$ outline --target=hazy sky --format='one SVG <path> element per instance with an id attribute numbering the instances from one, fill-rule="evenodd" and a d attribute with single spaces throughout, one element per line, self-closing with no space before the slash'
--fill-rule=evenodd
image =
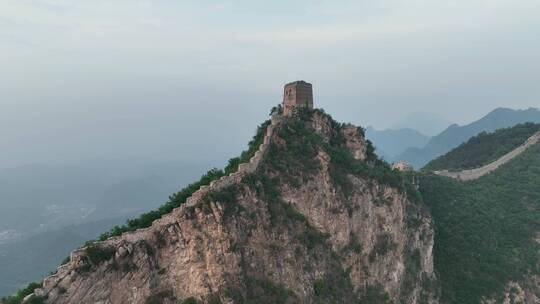
<path id="1" fill-rule="evenodd" d="M 265 119 L 270 108 L 281 101 L 282 84 L 302 78 L 313 83 L 316 106 L 324 108 L 338 120 L 385 128 L 418 111 L 433 113 L 453 122 L 465 123 L 478 118 L 498 106 L 521 108 L 540 107 L 540 0 L 481 0 L 446 1 L 424 0 L 391 1 L 379 0 L 351 1 L 243 1 L 31 0 L 0 0 L 0 168 L 24 163 L 102 158 L 204 159 L 218 162 L 235 155 L 253 133 L 255 125 Z"/>

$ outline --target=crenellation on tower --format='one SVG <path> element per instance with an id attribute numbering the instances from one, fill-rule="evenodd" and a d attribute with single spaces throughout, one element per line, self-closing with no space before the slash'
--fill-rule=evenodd
<path id="1" fill-rule="evenodd" d="M 301 80 L 286 84 L 284 88 L 283 104 L 284 116 L 292 116 L 296 108 L 304 108 L 313 109 L 313 97 L 312 84 Z"/>

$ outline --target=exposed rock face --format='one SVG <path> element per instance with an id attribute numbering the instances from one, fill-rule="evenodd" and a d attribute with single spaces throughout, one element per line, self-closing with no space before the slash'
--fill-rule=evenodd
<path id="1" fill-rule="evenodd" d="M 306 122 L 295 118 L 273 119 L 265 143 L 249 166 L 249 172 L 241 168 L 241 172 L 213 184 L 165 217 L 155 222 L 150 228 L 126 234 L 73 252 L 69 263 L 60 267 L 56 274 L 44 280 L 43 288 L 34 292 L 51 303 L 178 303 L 191 297 L 202 303 L 244 303 L 248 300 L 257 300 L 249 303 L 356 303 L 362 300 L 368 303 L 437 303 L 437 291 L 432 259 L 433 233 L 431 218 L 420 202 L 413 202 L 406 193 L 369 177 L 339 171 L 333 150 L 345 151 L 361 164 L 366 160 L 367 145 L 361 131 L 352 125 L 338 126 L 326 115 L 315 111 Z M 309 135 L 298 131 L 309 130 Z"/>
<path id="2" fill-rule="evenodd" d="M 347 125 L 343 128 L 342 132 L 346 140 L 346 145 L 353 155 L 354 158 L 358 160 L 365 160 L 366 158 L 367 147 L 365 138 L 362 131 L 362 134 L 358 127 L 351 125 Z"/>

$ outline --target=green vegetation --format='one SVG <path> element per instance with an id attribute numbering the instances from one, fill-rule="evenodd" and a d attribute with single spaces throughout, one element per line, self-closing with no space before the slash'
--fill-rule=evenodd
<path id="1" fill-rule="evenodd" d="M 44 304 L 44 298 L 42 297 L 33 295 L 33 296 L 30 297 L 26 303 L 27 304 Z"/>
<path id="2" fill-rule="evenodd" d="M 435 225 L 435 238 L 434 257 L 435 267 L 442 285 L 442 298 L 444 302 L 465 304 L 479 303 L 482 297 L 500 293 L 508 281 L 519 281 L 527 274 L 540 274 L 540 266 L 537 262 L 540 245 L 533 240 L 540 227 L 540 149 L 538 143 L 509 163 L 491 174 L 472 182 L 462 183 L 449 178 L 431 175 L 423 177 L 420 184 L 424 200 L 431 209 Z"/>
<path id="3" fill-rule="evenodd" d="M 389 295 L 387 294 L 381 286 L 368 286 L 366 290 L 359 303 L 362 304 L 389 304 L 391 303 Z"/>
<path id="4" fill-rule="evenodd" d="M 276 172 L 280 172 L 282 177 L 290 184 L 299 186 L 303 182 L 309 180 L 309 176 L 317 171 L 320 167 L 320 163 L 316 156 L 321 150 L 327 153 L 331 159 L 330 172 L 334 183 L 345 195 L 349 195 L 353 190 L 353 186 L 348 176 L 350 174 L 393 187 L 408 195 L 409 199 L 414 202 L 421 202 L 421 197 L 415 188 L 409 175 L 392 169 L 389 164 L 377 158 L 374 152 L 374 146 L 367 140 L 367 160 L 363 161 L 355 159 L 346 145 L 342 130 L 345 125 L 335 121 L 321 110 L 303 110 L 299 111 L 298 117 L 294 119 L 288 119 L 277 131 L 278 136 L 284 140 L 284 145 L 271 144 L 263 164 Z M 312 129 L 310 121 L 314 115 L 322 115 L 330 122 L 332 130 L 337 131 L 331 135 L 330 141 L 326 141 Z M 359 128 L 360 133 L 364 135 L 364 130 Z"/>
<path id="5" fill-rule="evenodd" d="M 206 214 L 211 213 L 210 202 L 219 202 L 225 204 L 225 218 L 240 211 L 244 209 L 242 206 L 235 203 L 237 202 L 236 198 L 240 190 L 237 185 L 232 185 L 222 189 L 210 192 L 202 200 L 201 207 Z"/>
<path id="6" fill-rule="evenodd" d="M 313 288 L 315 299 L 314 303 L 320 304 L 333 303 L 358 303 L 358 296 L 355 291 L 350 280 L 349 272 L 343 270 L 340 265 L 336 263 L 336 271 L 329 271 L 321 278 L 314 281 Z"/>
<path id="7" fill-rule="evenodd" d="M 224 172 L 225 174 L 229 174 L 237 171 L 240 164 L 248 162 L 255 153 L 259 148 L 259 147 L 263 142 L 265 133 L 268 126 L 270 125 L 271 121 L 267 120 L 260 125 L 257 129 L 256 134 L 253 138 L 248 144 L 248 149 L 242 152 L 240 156 L 235 158 L 230 159 L 228 165 L 225 167 Z"/>
<path id="8" fill-rule="evenodd" d="M 169 289 L 165 290 L 163 290 L 156 293 L 150 294 L 146 300 L 145 299 L 145 304 L 161 304 L 165 302 L 171 302 L 176 303 L 178 302 L 174 295 L 173 291 Z M 169 300 L 170 301 L 165 301 L 165 300 Z"/>
<path id="9" fill-rule="evenodd" d="M 91 270 L 92 266 L 98 265 L 107 261 L 111 260 L 114 256 L 116 252 L 113 247 L 103 246 L 98 244 L 93 241 L 88 241 L 86 244 L 86 252 L 87 256 L 85 260 L 87 262 L 77 267 L 77 271 L 81 273 L 87 272 Z M 119 265 L 114 264 L 114 267 L 117 267 Z"/>
<path id="10" fill-rule="evenodd" d="M 208 304 L 223 304 L 218 294 L 213 294 L 208 297 Z"/>
<path id="11" fill-rule="evenodd" d="M 391 234 L 385 233 L 377 236 L 377 239 L 374 247 L 372 251 L 370 252 L 369 257 L 370 262 L 374 262 L 376 257 L 380 257 L 385 255 L 395 247 L 395 243 L 393 242 Z"/>
<path id="12" fill-rule="evenodd" d="M 35 289 L 43 287 L 41 283 L 30 283 L 30 284 L 20 290 L 14 295 L 6 298 L 2 298 L 0 302 L 0 303 L 5 304 L 20 304 L 24 298 L 33 293 Z M 37 296 L 33 296 L 30 303 L 33 304 L 39 304 L 43 303 L 43 299 L 42 298 Z"/>
<path id="13" fill-rule="evenodd" d="M 288 119 L 276 132 L 279 137 L 286 141 L 286 145 L 279 145 L 273 142 L 269 146 L 266 156 L 263 162 L 264 166 L 282 174 L 285 179 L 284 182 L 290 183 L 296 186 L 299 186 L 310 175 L 320 168 L 320 164 L 316 157 L 318 152 L 317 147 L 322 140 L 322 138 L 311 130 L 307 129 L 305 121 L 298 119 Z M 302 171 L 304 179 L 298 175 Z"/>
<path id="14" fill-rule="evenodd" d="M 359 241 L 357 235 L 351 232 L 350 235 L 350 240 L 348 245 L 344 248 L 343 247 L 343 251 L 348 251 L 350 250 L 358 254 L 360 254 L 362 251 L 363 250 L 362 245 Z"/>
<path id="15" fill-rule="evenodd" d="M 86 247 L 86 252 L 90 262 L 95 265 L 105 262 L 113 258 L 115 253 L 115 249 L 111 247 L 106 247 L 95 244 Z"/>
<path id="16" fill-rule="evenodd" d="M 295 297 L 293 292 L 280 285 L 277 285 L 270 281 L 265 279 L 251 279 L 246 282 L 246 289 L 242 292 L 239 290 L 231 289 L 226 292 L 227 296 L 233 299 L 234 303 L 243 304 L 283 304 L 290 303 Z"/>
<path id="17" fill-rule="evenodd" d="M 198 302 L 194 297 L 190 297 L 182 301 L 182 304 L 198 304 Z"/>
<path id="18" fill-rule="evenodd" d="M 492 162 L 521 145 L 531 136 L 536 132 L 540 130 L 540 124 L 528 123 L 524 123 L 513 127 L 500 129 L 492 133 L 483 132 L 471 138 L 466 142 L 444 155 L 437 158 L 426 165 L 423 170 L 428 171 L 441 170 L 445 169 L 450 170 L 459 170 L 477 168 Z"/>

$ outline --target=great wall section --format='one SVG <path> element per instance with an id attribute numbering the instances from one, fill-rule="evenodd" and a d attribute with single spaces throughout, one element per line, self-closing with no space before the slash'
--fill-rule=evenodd
<path id="1" fill-rule="evenodd" d="M 171 212 L 156 220 L 148 227 L 139 229 L 119 235 L 97 243 L 101 246 L 115 248 L 115 256 L 120 257 L 131 251 L 132 244 L 148 241 L 156 238 L 155 233 L 161 231 L 180 232 L 179 219 L 186 215 L 186 209 L 194 207 L 202 201 L 209 192 L 217 191 L 241 182 L 244 177 L 255 172 L 259 166 L 268 148 L 275 129 L 286 116 L 293 116 L 297 108 L 304 108 L 313 109 L 313 102 L 312 85 L 304 81 L 296 81 L 285 85 L 283 105 L 283 114 L 273 114 L 270 123 L 266 129 L 262 144 L 248 162 L 239 165 L 237 171 L 212 182 L 208 185 L 202 186 L 187 199 L 185 203 Z M 82 247 L 72 252 L 68 263 L 58 267 L 57 272 L 45 278 L 42 287 L 33 291 L 36 296 L 46 296 L 64 279 L 69 279 L 73 269 L 77 269 L 87 263 L 87 247 Z M 32 294 L 26 298 L 31 298 Z"/>
<path id="2" fill-rule="evenodd" d="M 272 116 L 271 122 L 267 127 L 263 142 L 259 147 L 258 151 L 252 156 L 248 162 L 240 164 L 237 171 L 212 182 L 208 185 L 202 186 L 187 199 L 185 203 L 168 214 L 159 219 L 155 220 L 150 227 L 138 229 L 131 232 L 126 232 L 119 236 L 113 237 L 99 243 L 105 246 L 112 246 L 118 248 L 122 248 L 124 244 L 135 243 L 140 241 L 149 240 L 155 237 L 155 231 L 180 229 L 175 226 L 179 218 L 187 208 L 194 207 L 209 193 L 213 191 L 217 191 L 240 182 L 244 176 L 254 173 L 257 169 L 267 150 L 272 136 L 275 129 L 282 121 L 282 117 L 276 114 Z M 43 280 L 43 290 L 47 291 L 52 289 L 64 278 L 69 275 L 71 263 L 83 263 L 86 255 L 86 248 L 84 247 L 73 251 L 70 256 L 70 263 L 59 266 L 56 273 L 51 275 Z"/>
<path id="3" fill-rule="evenodd" d="M 530 147 L 536 144 L 540 139 L 540 132 L 537 132 L 526 140 L 523 144 L 494 161 L 488 164 L 478 168 L 471 169 L 453 172 L 446 170 L 434 171 L 433 173 L 437 175 L 449 177 L 462 181 L 469 181 L 477 179 L 494 171 L 501 166 L 507 163 L 525 151 Z"/>

